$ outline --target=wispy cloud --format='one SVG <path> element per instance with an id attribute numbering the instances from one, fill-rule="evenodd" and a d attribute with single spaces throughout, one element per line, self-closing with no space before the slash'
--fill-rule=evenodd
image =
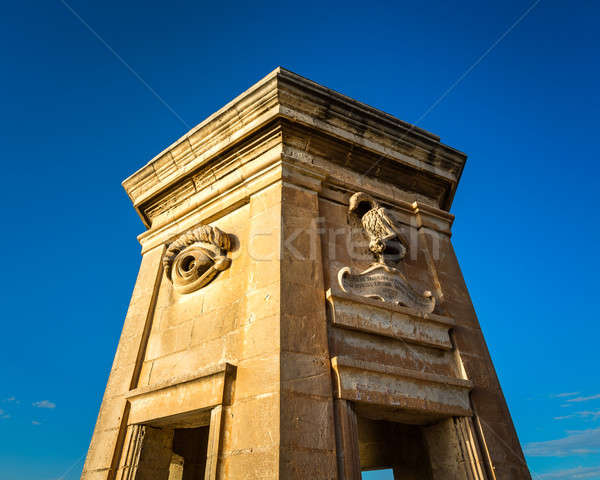
<path id="1" fill-rule="evenodd" d="M 560 416 L 554 417 L 554 420 L 562 420 L 579 417 L 580 418 L 595 420 L 600 419 L 600 410 L 595 411 L 584 411 L 576 412 L 570 415 Z"/>
<path id="2" fill-rule="evenodd" d="M 576 480 L 587 479 L 600 478 L 600 466 L 596 467 L 582 467 L 580 466 L 575 468 L 555 471 L 536 475 L 536 478 L 546 480 Z"/>
<path id="3" fill-rule="evenodd" d="M 6 419 L 10 418 L 10 414 L 6 413 L 3 409 L 0 409 L 0 418 L 2 419 Z"/>
<path id="4" fill-rule="evenodd" d="M 56 407 L 56 404 L 50 401 L 46 400 L 41 400 L 43 401 L 34 402 L 32 405 L 38 408 L 53 409 Z"/>
<path id="5" fill-rule="evenodd" d="M 17 399 L 15 398 L 17 397 L 12 396 L 7 398 L 6 397 L 5 402 L 15 403 L 19 403 Z"/>
<path id="6" fill-rule="evenodd" d="M 31 424 L 36 426 L 41 425 L 41 422 L 34 420 L 32 420 Z"/>
<path id="7" fill-rule="evenodd" d="M 568 397 L 572 396 L 579 395 L 580 392 L 566 392 L 564 393 L 553 394 L 549 396 L 552 398 L 559 398 Z"/>
<path id="8" fill-rule="evenodd" d="M 568 399 L 567 398 L 567 402 L 584 402 L 592 400 L 600 399 L 600 394 L 595 394 L 595 395 L 584 397 L 579 397 Z"/>
<path id="9" fill-rule="evenodd" d="M 525 454 L 532 457 L 561 457 L 573 455 L 582 455 L 600 452 L 600 428 L 584 430 L 569 431 L 567 436 L 559 439 L 537 442 L 531 442 L 525 446 Z"/>

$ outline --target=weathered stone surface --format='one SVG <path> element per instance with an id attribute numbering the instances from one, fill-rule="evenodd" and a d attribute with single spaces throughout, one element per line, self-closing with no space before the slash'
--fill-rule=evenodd
<path id="1" fill-rule="evenodd" d="M 425 315 L 415 315 L 413 311 L 402 307 L 390 306 L 382 306 L 377 300 L 351 295 L 336 293 L 329 289 L 327 296 L 331 306 L 331 315 L 332 323 L 336 326 L 402 340 L 412 343 L 448 350 L 453 349 L 449 333 L 449 329 L 454 327 L 455 323 L 452 319 L 431 314 Z"/>
<path id="2" fill-rule="evenodd" d="M 209 479 L 360 479 L 361 469 L 390 467 L 398 478 L 481 480 L 530 478 L 493 366 L 450 241 L 453 216 L 448 213 L 466 156 L 440 142 L 438 137 L 280 68 L 276 70 L 165 150 L 122 183 L 148 230 L 139 236 L 144 255 L 82 476 L 85 480 L 202 478 Z M 344 268 L 353 273 L 384 270 L 403 280 L 383 295 L 381 282 L 343 293 L 337 276 Z"/>

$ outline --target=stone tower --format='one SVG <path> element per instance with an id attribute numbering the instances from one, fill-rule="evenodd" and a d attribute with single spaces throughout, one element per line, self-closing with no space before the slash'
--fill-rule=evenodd
<path id="1" fill-rule="evenodd" d="M 141 265 L 82 475 L 85 480 L 360 479 L 362 470 L 392 468 L 396 479 L 466 480 L 531 478 L 450 240 L 453 216 L 448 212 L 466 159 L 464 154 L 441 143 L 438 137 L 279 67 L 166 149 L 122 183 L 147 229 L 139 238 L 142 248 Z"/>

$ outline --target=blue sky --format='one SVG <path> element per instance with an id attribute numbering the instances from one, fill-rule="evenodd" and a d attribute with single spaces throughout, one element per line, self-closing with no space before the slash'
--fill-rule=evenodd
<path id="1" fill-rule="evenodd" d="M 600 125 L 598 3 L 542 0 L 426 116 L 422 116 L 531 5 L 530 1 L 277 3 L 72 1 L 68 3 L 178 115 L 176 116 L 83 25 L 61 1 L 5 2 L 0 20 L 0 45 L 3 73 L 0 77 L 3 186 L 0 190 L 3 316 L 0 364 L 0 479 L 78 479 L 139 264 L 138 234 L 144 229 L 119 182 L 196 124 L 279 65 L 438 134 L 444 142 L 468 153 L 469 159 L 454 202 L 454 243 L 534 479 L 600 479 L 600 400 L 597 293 L 599 219 L 595 203 L 599 191 L 597 133 Z"/>

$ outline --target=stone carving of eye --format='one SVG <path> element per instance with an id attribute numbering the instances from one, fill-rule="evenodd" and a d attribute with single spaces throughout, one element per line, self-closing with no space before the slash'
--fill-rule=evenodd
<path id="1" fill-rule="evenodd" d="M 226 255 L 231 248 L 231 237 L 214 226 L 201 226 L 183 234 L 170 244 L 163 259 L 163 264 L 167 277 L 172 281 L 175 291 L 181 294 L 189 293 L 199 289 L 211 282 L 219 273 L 230 266 L 231 261 Z"/>

